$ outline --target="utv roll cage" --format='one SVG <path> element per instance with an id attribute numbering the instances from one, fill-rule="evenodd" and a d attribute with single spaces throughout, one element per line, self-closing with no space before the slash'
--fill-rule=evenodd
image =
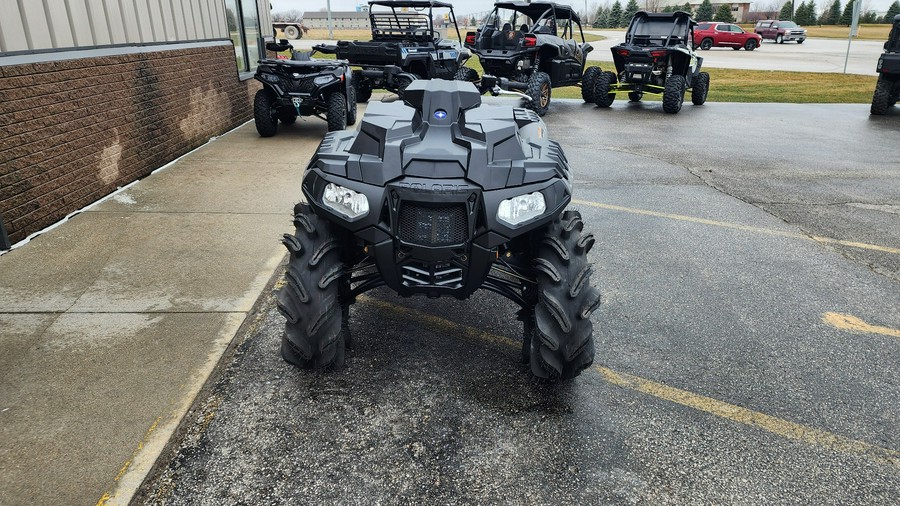
<path id="1" fill-rule="evenodd" d="M 673 13 L 651 13 L 640 11 L 633 17 L 626 32 L 625 43 L 640 46 L 659 46 L 666 47 L 691 44 L 693 39 L 693 30 L 697 23 L 686 12 L 680 11 Z M 669 26 L 668 35 L 663 35 Z"/>
<path id="2" fill-rule="evenodd" d="M 574 38 L 574 24 L 578 25 L 581 38 L 584 43 L 584 35 L 579 16 L 571 7 L 551 2 L 498 2 L 494 4 L 494 8 L 490 15 L 486 17 L 483 27 L 490 27 L 499 31 L 505 24 L 509 24 L 511 28 L 516 28 L 516 19 L 504 20 L 499 19 L 498 11 L 502 9 L 514 11 L 523 15 L 531 20 L 531 25 L 523 32 L 536 34 L 557 35 L 558 27 L 557 19 L 566 21 L 560 38 Z M 554 28 L 546 27 L 543 22 L 549 19 Z"/>
<path id="3" fill-rule="evenodd" d="M 433 42 L 437 37 L 434 28 L 434 9 L 449 9 L 449 23 L 456 27 L 457 40 L 462 43 L 452 4 L 445 2 L 429 0 L 375 0 L 369 2 L 369 17 L 373 39 L 378 40 L 396 39 L 401 40 L 413 40 L 423 42 Z M 391 10 L 373 10 L 375 6 L 385 7 Z M 412 9 L 412 11 L 403 11 L 398 9 Z"/>
<path id="4" fill-rule="evenodd" d="M 884 45 L 884 50 L 887 52 L 900 52 L 900 13 L 894 17 L 892 28 L 887 40 Z"/>

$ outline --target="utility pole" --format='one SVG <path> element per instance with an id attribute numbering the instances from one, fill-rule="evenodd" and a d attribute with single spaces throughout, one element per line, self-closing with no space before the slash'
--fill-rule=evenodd
<path id="1" fill-rule="evenodd" d="M 334 40 L 333 31 L 331 4 L 330 0 L 327 0 L 327 16 L 328 32 L 329 40 Z"/>

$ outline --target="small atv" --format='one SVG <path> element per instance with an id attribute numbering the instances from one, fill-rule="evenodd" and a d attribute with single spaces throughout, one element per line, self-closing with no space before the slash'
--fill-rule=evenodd
<path id="1" fill-rule="evenodd" d="M 528 101 L 526 106 L 542 116 L 548 111 L 552 88 L 581 84 L 584 102 L 593 102 L 594 79 L 600 74 L 600 68 L 595 66 L 585 69 L 586 56 L 593 48 L 585 39 L 578 15 L 570 6 L 545 1 L 523 2 L 496 2 L 493 11 L 487 17 L 484 25 L 475 32 L 467 32 L 465 46 L 479 57 L 485 73 L 480 78 L 474 69 L 463 67 L 458 71 L 457 80 L 476 82 L 481 92 L 517 94 Z M 576 40 L 576 30 L 581 41 Z"/>
<path id="2" fill-rule="evenodd" d="M 870 110 L 871 114 L 878 115 L 885 115 L 889 108 L 895 105 L 900 97 L 900 14 L 893 18 L 893 26 L 887 40 L 884 45 L 884 52 L 879 59 L 876 70 L 879 74 Z"/>
<path id="3" fill-rule="evenodd" d="M 481 107 L 481 95 L 473 84 L 456 81 L 417 80 L 407 88 L 402 101 L 370 103 L 358 131 L 329 132 L 309 163 L 301 186 L 306 202 L 294 206 L 295 232 L 282 239 L 290 254 L 284 284 L 277 294 L 277 305 L 287 321 L 281 349 L 284 360 L 304 368 L 341 368 L 350 342 L 349 308 L 357 296 L 383 284 L 403 296 L 452 297 L 464 300 L 480 288 L 504 296 L 521 307 L 518 316 L 524 323 L 524 339 L 521 357 L 536 377 L 552 379 L 571 379 L 592 363 L 594 355 L 591 315 L 600 303 L 600 293 L 591 284 L 592 267 L 587 258 L 595 237 L 585 232 L 579 212 L 566 210 L 572 195 L 572 174 L 560 144 L 547 138 L 547 126 L 533 111 L 509 107 Z"/>
<path id="4" fill-rule="evenodd" d="M 606 108 L 611 106 L 617 93 L 627 93 L 630 101 L 637 102 L 646 94 L 662 95 L 663 109 L 666 113 L 675 114 L 681 110 L 686 90 L 690 89 L 692 103 L 699 106 L 706 102 L 710 81 L 708 73 L 700 71 L 703 58 L 697 56 L 692 47 L 694 22 L 688 13 L 679 11 L 672 13 L 649 13 L 641 11 L 634 15 L 625 36 L 625 42 L 611 48 L 617 73 L 605 71 L 595 79 L 594 100 L 597 106 Z"/>
<path id="5" fill-rule="evenodd" d="M 452 4 L 436 0 L 374 0 L 369 2 L 369 17 L 371 28 L 371 41 L 338 41 L 335 45 L 323 44 L 314 46 L 319 52 L 333 54 L 340 59 L 346 59 L 351 65 L 361 67 L 353 71 L 353 80 L 359 102 L 368 102 L 374 89 L 383 89 L 400 94 L 414 79 L 454 79 L 457 71 L 470 56 L 469 52 L 462 49 L 460 36 Z M 449 36 L 451 26 L 455 32 L 456 38 L 443 37 L 435 25 L 435 18 L 444 18 L 447 22 Z"/>
<path id="6" fill-rule="evenodd" d="M 319 59 L 311 59 L 312 53 L 294 52 L 286 39 L 267 43 L 266 48 L 277 53 L 291 49 L 292 59 L 261 59 L 254 78 L 263 84 L 263 88 L 257 91 L 254 100 L 254 118 L 256 127 L 261 137 L 268 137 L 276 135 L 279 121 L 288 125 L 293 124 L 298 116 L 315 115 L 327 121 L 329 131 L 342 130 L 356 121 L 356 103 L 350 68 L 346 61 Z"/>

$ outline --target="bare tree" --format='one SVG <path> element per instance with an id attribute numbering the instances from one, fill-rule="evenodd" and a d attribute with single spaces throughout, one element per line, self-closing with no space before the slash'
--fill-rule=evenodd
<path id="1" fill-rule="evenodd" d="M 662 0 L 644 0 L 644 7 L 646 11 L 651 12 L 658 12 L 661 10 L 661 6 Z"/>
<path id="2" fill-rule="evenodd" d="M 301 21 L 303 17 L 303 13 L 301 11 L 294 9 L 291 10 L 274 13 L 273 12 L 272 17 L 273 21 L 284 22 L 297 22 Z"/>

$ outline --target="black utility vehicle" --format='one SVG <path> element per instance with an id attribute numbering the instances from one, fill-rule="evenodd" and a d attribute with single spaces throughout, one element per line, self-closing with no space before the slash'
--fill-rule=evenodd
<path id="1" fill-rule="evenodd" d="M 315 47 L 319 52 L 335 54 L 337 58 L 349 61 L 351 65 L 363 67 L 353 71 L 353 80 L 359 102 L 366 102 L 370 97 L 373 89 L 386 89 L 399 94 L 412 80 L 438 78 L 453 80 L 457 71 L 470 56 L 461 46 L 460 35 L 451 3 L 428 0 L 375 0 L 368 3 L 372 37 L 372 41 L 338 41 L 336 45 L 319 45 Z M 443 17 L 446 13 L 447 30 L 455 30 L 456 39 L 443 38 L 434 25 L 435 16 Z"/>
<path id="2" fill-rule="evenodd" d="M 525 334 L 521 357 L 536 377 L 555 379 L 572 378 L 593 362 L 594 349 L 590 316 L 600 303 L 599 291 L 590 284 L 592 269 L 587 257 L 595 238 L 584 231 L 579 212 L 565 210 L 571 200 L 572 174 L 559 143 L 548 139 L 546 125 L 533 111 L 509 107 L 481 107 L 481 96 L 473 84 L 456 81 L 417 80 L 407 88 L 402 101 L 370 103 L 358 130 L 328 133 L 307 167 L 302 189 L 306 202 L 294 207 L 295 233 L 283 236 L 291 257 L 276 301 L 287 321 L 281 349 L 284 359 L 303 368 L 341 368 L 349 342 L 349 307 L 358 295 L 384 284 L 402 296 L 455 297 L 463 300 L 480 288 L 502 295 L 519 305 Z"/>
<path id="3" fill-rule="evenodd" d="M 666 113 L 674 114 L 680 111 L 686 90 L 691 89 L 691 99 L 694 105 L 702 105 L 706 100 L 709 89 L 709 74 L 700 71 L 703 59 L 695 54 L 693 47 L 693 29 L 696 23 L 688 13 L 679 11 L 674 13 L 650 13 L 639 11 L 632 19 L 626 34 L 624 43 L 611 48 L 617 73 L 604 72 L 595 79 L 594 98 L 596 104 L 601 107 L 609 107 L 613 102 L 617 93 L 628 93 L 629 101 L 638 102 L 645 93 L 662 95 L 663 109 Z"/>
<path id="4" fill-rule="evenodd" d="M 529 101 L 528 107 L 541 115 L 546 114 L 550 101 L 552 88 L 582 84 L 582 97 L 587 102 L 593 102 L 593 81 L 600 73 L 600 67 L 585 67 L 586 57 L 593 47 L 585 41 L 579 17 L 570 6 L 542 1 L 529 2 L 497 2 L 481 28 L 466 35 L 465 46 L 478 56 L 485 73 L 480 79 L 474 69 L 461 68 L 456 79 L 476 82 L 481 92 L 491 91 L 495 95 L 505 91 L 521 95 Z M 576 40 L 576 30 L 581 41 Z"/>
<path id="5" fill-rule="evenodd" d="M 900 95 L 900 14 L 893 18 L 893 26 L 888 39 L 884 45 L 884 52 L 879 59 L 876 70 L 879 74 L 870 110 L 871 114 L 880 115 L 886 114 L 887 110 L 898 102 Z"/>
<path id="6" fill-rule="evenodd" d="M 293 51 L 288 40 L 267 43 L 266 48 L 277 53 L 292 50 L 292 59 L 260 59 L 254 78 L 263 83 L 263 88 L 256 92 L 254 103 L 254 116 L 256 128 L 261 136 L 269 137 L 277 134 L 278 122 L 293 124 L 298 116 L 314 115 L 327 120 L 329 131 L 342 130 L 356 121 L 356 109 L 355 94 L 351 82 L 351 71 L 346 61 L 311 58 L 311 53 Z"/>

